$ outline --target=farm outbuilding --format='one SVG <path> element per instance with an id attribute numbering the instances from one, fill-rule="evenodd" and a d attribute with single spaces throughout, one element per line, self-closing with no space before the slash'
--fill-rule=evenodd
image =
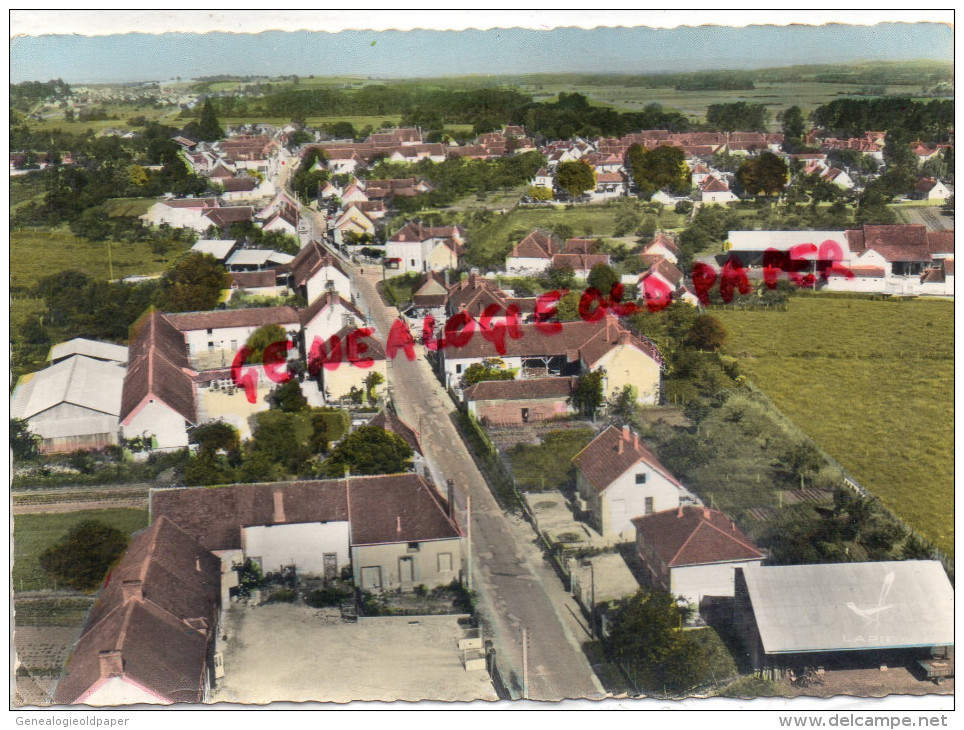
<path id="1" fill-rule="evenodd" d="M 914 667 L 934 656 L 951 657 L 954 639 L 954 594 L 946 573 L 939 561 L 895 561 L 809 565 L 744 567 L 736 569 L 734 623 L 745 644 L 754 668 L 774 673 L 792 669 L 824 667 L 829 668 Z"/>

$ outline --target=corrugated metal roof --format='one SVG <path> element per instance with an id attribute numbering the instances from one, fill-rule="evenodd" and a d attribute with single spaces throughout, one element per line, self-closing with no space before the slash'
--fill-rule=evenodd
<path id="1" fill-rule="evenodd" d="M 844 563 L 811 565 L 748 567 L 743 572 L 763 646 L 767 654 L 949 645 L 954 641 L 953 589 L 939 561 L 894 561 L 890 562 Z"/>
<path id="2" fill-rule="evenodd" d="M 22 381 L 13 393 L 11 405 L 12 416 L 19 418 L 30 418 L 61 403 L 70 403 L 116 417 L 120 412 L 121 398 L 125 369 L 115 363 L 105 362 L 78 355 L 62 361 L 36 373 L 29 381 Z"/>
<path id="3" fill-rule="evenodd" d="M 48 360 L 57 362 L 73 355 L 82 355 L 101 360 L 108 360 L 126 364 L 128 360 L 128 348 L 124 346 L 82 338 L 76 338 L 57 344 L 52 347 L 48 356 Z"/>

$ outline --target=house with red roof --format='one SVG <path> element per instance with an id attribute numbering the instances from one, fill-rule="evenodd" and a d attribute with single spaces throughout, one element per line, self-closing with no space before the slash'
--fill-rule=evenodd
<path id="1" fill-rule="evenodd" d="M 916 185 L 910 196 L 911 198 L 919 200 L 945 200 L 953 195 L 949 189 L 940 181 L 932 177 L 924 177 L 919 180 Z"/>
<path id="2" fill-rule="evenodd" d="M 735 568 L 761 565 L 766 555 L 721 511 L 701 506 L 681 506 L 636 517 L 631 520 L 636 530 L 636 552 L 647 571 L 649 583 L 684 599 L 691 605 L 699 606 L 705 597 L 734 597 Z"/>
<path id="3" fill-rule="evenodd" d="M 571 459 L 576 471 L 577 492 L 590 523 L 601 535 L 627 541 L 635 538 L 634 518 L 677 508 L 684 503 L 698 503 L 697 499 L 660 462 L 656 456 L 628 425 L 621 428 L 611 425 Z"/>
<path id="4" fill-rule="evenodd" d="M 740 199 L 729 188 L 727 184 L 720 178 L 713 176 L 708 176 L 698 187 L 701 202 L 712 204 L 712 203 L 725 204 L 738 201 Z"/>
<path id="5" fill-rule="evenodd" d="M 563 246 L 553 233 L 539 229 L 534 229 L 517 243 L 513 247 L 506 259 L 506 270 L 515 273 L 531 273 L 544 272 L 550 265 L 553 254 L 562 252 Z"/>
<path id="6" fill-rule="evenodd" d="M 588 193 L 590 201 L 600 201 L 624 197 L 628 194 L 629 184 L 628 177 L 624 171 L 616 171 L 612 172 L 596 172 L 596 188 Z"/>
<path id="7" fill-rule="evenodd" d="M 640 254 L 652 256 L 661 256 L 669 262 L 674 265 L 678 262 L 679 250 L 677 243 L 669 234 L 663 231 L 658 231 L 652 240 L 641 247 Z"/>
<path id="8" fill-rule="evenodd" d="M 404 273 L 413 271 L 421 273 L 431 270 L 437 271 L 458 268 L 464 249 L 464 234 L 458 226 L 426 226 L 417 221 L 409 221 L 386 242 L 386 259 L 397 259 L 399 270 Z"/>
<path id="9" fill-rule="evenodd" d="M 576 377 L 551 377 L 545 378 L 518 380 L 481 381 L 463 390 L 463 397 L 469 412 L 485 425 L 498 427 L 515 426 L 568 416 L 574 412 L 571 397 L 576 385 Z"/>
<path id="10" fill-rule="evenodd" d="M 205 213 L 219 207 L 217 198 L 164 199 L 152 204 L 148 210 L 139 218 L 144 226 L 158 226 L 166 224 L 174 228 L 188 227 L 200 232 L 205 231 L 211 225 L 211 221 L 205 217 Z"/>

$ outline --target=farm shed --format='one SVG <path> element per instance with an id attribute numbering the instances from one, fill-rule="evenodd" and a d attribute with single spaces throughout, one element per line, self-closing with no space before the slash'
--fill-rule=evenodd
<path id="1" fill-rule="evenodd" d="M 931 656 L 949 654 L 954 642 L 954 591 L 939 561 L 895 561 L 736 568 L 734 625 L 744 641 L 755 669 L 774 671 L 804 667 L 850 667 L 913 666 Z"/>

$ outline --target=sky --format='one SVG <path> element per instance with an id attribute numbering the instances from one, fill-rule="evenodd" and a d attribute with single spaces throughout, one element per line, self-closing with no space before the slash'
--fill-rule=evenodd
<path id="1" fill-rule="evenodd" d="M 874 25 L 807 25 L 644 27 L 702 20 L 746 22 L 747 18 L 773 22 L 799 19 L 781 12 L 767 15 L 646 12 L 566 13 L 465 13 L 422 15 L 409 11 L 391 27 L 383 24 L 392 19 L 376 13 L 384 27 L 407 28 L 426 24 L 430 17 L 438 27 L 475 26 L 489 30 L 339 30 L 353 27 L 381 27 L 357 13 L 319 12 L 282 17 L 265 13 L 184 15 L 183 11 L 120 14 L 102 10 L 68 14 L 45 11 L 15 11 L 11 14 L 10 81 L 62 79 L 71 84 L 164 80 L 222 74 L 275 76 L 284 74 L 353 75 L 387 78 L 453 75 L 573 72 L 606 73 L 644 73 L 858 61 L 920 59 L 953 60 L 952 26 L 941 23 L 881 23 Z M 906 17 L 893 14 L 829 13 L 816 11 L 803 17 L 857 22 Z M 231 32 L 81 35 L 130 28 L 153 31 L 219 28 Z M 341 32 L 263 30 L 270 28 L 328 28 Z M 561 22 L 577 23 L 585 27 L 548 27 Z M 498 28 L 497 16 L 503 25 L 517 24 L 531 27 Z M 631 27 L 592 27 L 601 24 Z M 261 33 L 240 33 L 247 28 Z"/>

